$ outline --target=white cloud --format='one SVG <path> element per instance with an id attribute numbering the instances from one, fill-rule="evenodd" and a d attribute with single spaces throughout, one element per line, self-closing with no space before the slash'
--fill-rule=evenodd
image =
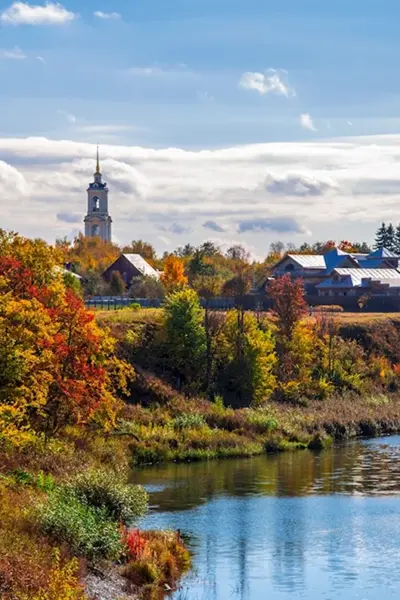
<path id="1" fill-rule="evenodd" d="M 23 60 L 27 58 L 27 55 L 18 47 L 14 47 L 13 49 L 9 50 L 4 50 L 0 51 L 0 58 L 6 59 L 19 60 Z"/>
<path id="2" fill-rule="evenodd" d="M 206 229 L 216 233 L 221 240 L 237 237 L 240 243 L 252 245 L 259 256 L 266 255 L 270 243 L 278 238 L 299 244 L 306 239 L 307 232 L 313 231 L 313 239 L 335 239 L 342 238 L 372 241 L 375 230 L 382 220 L 398 222 L 400 135 L 388 136 L 356 137 L 308 142 L 258 144 L 211 150 L 190 151 L 179 148 L 159 149 L 118 145 L 102 145 L 100 149 L 101 169 L 110 188 L 110 206 L 115 236 L 125 243 L 137 237 L 161 244 L 159 226 L 167 227 L 172 250 L 176 245 L 188 242 L 197 245 L 204 240 Z M 86 190 L 95 168 L 96 144 L 38 138 L 17 139 L 0 137 L 0 193 L 2 200 L 2 226 L 29 235 L 41 236 L 50 240 L 69 233 L 71 224 L 57 219 L 57 214 L 77 221 L 80 214 L 83 220 L 86 209 Z M 179 233 L 174 224 L 189 224 L 192 231 Z M 232 236 L 239 226 L 241 234 Z"/>
<path id="3" fill-rule="evenodd" d="M 100 11 L 96 11 L 92 14 L 96 17 L 103 20 L 117 20 L 121 19 L 121 15 L 119 13 L 115 12 L 107 13 Z"/>
<path id="4" fill-rule="evenodd" d="M 0 14 L 0 21 L 5 24 L 14 25 L 63 25 L 75 19 L 77 15 L 69 11 L 61 3 L 47 2 L 43 5 L 32 5 L 25 2 L 17 1 L 12 4 Z"/>
<path id="5" fill-rule="evenodd" d="M 243 74 L 239 82 L 239 86 L 245 89 L 257 91 L 261 95 L 273 94 L 285 96 L 286 97 L 295 96 L 296 94 L 295 90 L 289 84 L 286 71 L 273 69 L 269 69 L 263 73 L 257 72 L 247 72 Z"/>
<path id="6" fill-rule="evenodd" d="M 43 63 L 44 64 L 46 63 L 45 59 L 41 56 L 36 56 L 36 60 L 37 60 Z"/>
<path id="7" fill-rule="evenodd" d="M 313 122 L 311 115 L 307 113 L 304 113 L 300 115 L 300 122 L 302 127 L 309 130 L 314 132 L 318 131 Z"/>

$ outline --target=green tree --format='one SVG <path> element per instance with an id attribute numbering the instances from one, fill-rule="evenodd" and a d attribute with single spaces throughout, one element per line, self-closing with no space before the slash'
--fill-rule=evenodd
<path id="1" fill-rule="evenodd" d="M 374 247 L 376 249 L 380 249 L 386 247 L 387 243 L 387 227 L 385 223 L 383 222 L 376 232 Z"/>
<path id="2" fill-rule="evenodd" d="M 386 233 L 386 240 L 385 247 L 389 250 L 394 251 L 396 245 L 395 238 L 395 230 L 392 223 L 390 223 L 387 228 Z"/>
<path id="3" fill-rule="evenodd" d="M 191 289 L 185 289 L 169 295 L 166 300 L 165 313 L 165 329 L 167 349 L 171 368 L 178 378 L 185 384 L 192 387 L 197 387 L 201 384 L 204 372 L 206 353 L 206 334 L 203 322 L 204 316 L 197 293 Z"/>
<path id="4" fill-rule="evenodd" d="M 125 284 L 119 271 L 113 271 L 111 276 L 110 285 L 110 290 L 112 295 L 117 296 L 121 296 L 124 294 L 125 290 Z"/>
<path id="5" fill-rule="evenodd" d="M 222 387 L 221 392 L 231 404 L 242 407 L 260 403 L 267 400 L 275 390 L 276 384 L 275 370 L 277 359 L 275 348 L 274 326 L 266 321 L 261 324 L 253 313 L 248 312 L 244 313 L 239 309 L 229 312 L 224 330 L 225 338 L 225 352 L 223 374 L 221 378 Z"/>
<path id="6" fill-rule="evenodd" d="M 393 250 L 399 257 L 400 255 L 400 223 L 399 223 L 396 228 L 394 242 L 394 246 Z"/>

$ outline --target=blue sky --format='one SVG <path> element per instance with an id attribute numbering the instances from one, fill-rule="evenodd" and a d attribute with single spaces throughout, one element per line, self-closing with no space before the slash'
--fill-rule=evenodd
<path id="1" fill-rule="evenodd" d="M 331 216 L 315 228 L 312 218 L 304 216 L 298 231 L 288 231 L 288 235 L 334 237 L 336 220 L 343 217 L 340 198 L 354 198 L 366 145 L 363 136 L 379 136 L 368 145 L 368 174 L 386 157 L 386 169 L 397 160 L 397 145 L 389 154 L 383 150 L 375 160 L 373 147 L 380 146 L 383 135 L 400 132 L 400 79 L 398 73 L 400 3 L 393 0 L 335 0 L 331 3 L 320 0 L 113 0 L 66 0 L 59 4 L 33 0 L 29 3 L 0 0 L 0 135 L 4 140 L 21 139 L 21 148 L 10 151 L 8 142 L 0 143 L 0 160 L 18 170 L 29 189 L 32 178 L 45 177 L 41 150 L 23 158 L 26 138 L 37 137 L 68 142 L 68 161 L 89 159 L 91 147 L 79 145 L 101 143 L 106 160 L 119 162 L 120 147 L 136 147 L 159 150 L 172 147 L 195 152 L 199 166 L 191 182 L 182 179 L 182 195 L 188 194 L 203 178 L 200 150 L 219 150 L 263 144 L 286 144 L 287 156 L 272 149 L 267 163 L 258 158 L 252 166 L 252 177 L 235 175 L 232 187 L 245 190 L 243 203 L 259 202 L 250 194 L 270 177 L 292 182 L 294 174 L 309 181 L 322 178 L 324 197 L 336 189 Z M 141 178 L 146 180 L 148 207 L 164 189 L 169 214 L 181 213 L 182 202 L 173 204 L 177 191 L 167 187 L 180 177 L 176 161 L 158 189 L 156 181 L 161 181 L 161 170 L 153 175 L 137 156 L 123 158 L 130 168 L 135 168 L 133 189 Z M 367 214 L 356 231 L 354 225 L 341 225 L 350 236 L 370 238 L 380 217 L 397 219 L 391 200 L 381 214 Z M 247 218 L 285 217 L 284 204 L 292 208 L 293 190 L 276 200 L 267 184 L 264 210 Z M 305 143 L 317 143 L 333 157 L 330 165 L 307 160 Z M 218 172 L 212 194 L 223 197 L 229 187 L 221 173 L 221 156 L 217 154 L 211 173 Z M 247 244 L 254 244 L 259 254 L 281 232 L 263 228 L 264 240 L 243 236 Z M 342 164 L 336 159 L 335 140 L 351 139 L 353 151 Z M 89 177 L 93 169 L 70 166 L 69 177 Z M 142 197 L 125 198 L 122 191 L 118 201 L 121 207 L 141 205 Z M 202 240 L 201 223 L 190 227 L 194 240 Z M 131 229 L 116 225 L 119 240 L 129 236 Z M 381 189 L 376 181 L 371 188 L 371 203 Z M 381 185 L 396 180 L 397 165 Z M 23 224 L 28 233 L 40 231 L 38 225 Z M 49 194 L 56 203 L 60 191 L 56 186 Z M 358 166 L 348 177 L 343 176 L 349 164 Z M 172 230 L 167 243 L 180 242 Z M 161 237 L 149 229 L 145 232 L 156 241 Z M 333 175 L 333 185 L 325 186 L 328 174 Z M 65 226 L 58 223 L 57 232 L 68 233 Z M 304 200 L 316 194 L 297 194 Z M 353 183 L 344 190 L 342 181 Z M 227 199 L 226 219 L 231 210 Z M 26 189 L 32 201 L 37 197 Z M 78 202 L 68 195 L 68 203 Z M 206 193 L 204 186 L 195 193 Z"/>
<path id="2" fill-rule="evenodd" d="M 332 2 L 287 0 L 273 1 L 249 0 L 191 0 L 79 1 L 70 0 L 63 5 L 78 17 L 64 26 L 3 25 L 0 29 L 0 48 L 20 48 L 31 60 L 0 60 L 0 75 L 7 84 L 0 93 L 1 110 L 0 127 L 6 135 L 44 134 L 59 137 L 71 132 L 70 124 L 60 111 L 67 111 L 83 124 L 130 125 L 133 130 L 125 132 L 124 140 L 159 146 L 209 147 L 231 144 L 390 132 L 399 124 L 400 83 L 397 74 L 400 40 L 398 34 L 399 2 L 387 0 L 383 3 L 357 0 Z M 238 83 L 243 72 L 263 72 L 268 68 L 285 69 L 297 96 L 288 98 L 272 94 L 265 95 L 239 88 Z M 298 116 L 303 113 L 310 113 L 318 131 L 313 132 L 301 127 Z M 98 19 L 92 14 L 96 11 L 121 14 L 119 19 Z M 154 68 L 154 75 L 140 74 L 136 69 Z M 0 0 L 0 10 L 5 11 L 11 2 Z M 46 62 L 34 61 L 35 56 L 42 56 Z"/>

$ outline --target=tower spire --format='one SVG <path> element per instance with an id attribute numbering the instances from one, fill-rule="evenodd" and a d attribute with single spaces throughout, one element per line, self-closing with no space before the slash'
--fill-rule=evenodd
<path id="1" fill-rule="evenodd" d="M 99 152 L 99 147 L 97 144 L 97 158 L 96 169 L 96 173 L 98 174 L 100 173 L 100 169 Z"/>

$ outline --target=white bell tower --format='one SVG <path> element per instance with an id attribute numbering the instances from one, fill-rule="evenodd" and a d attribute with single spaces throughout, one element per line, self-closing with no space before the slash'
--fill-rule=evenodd
<path id="1" fill-rule="evenodd" d="M 102 175 L 100 171 L 99 149 L 97 146 L 97 156 L 96 171 L 94 175 L 94 182 L 89 184 L 87 191 L 88 197 L 88 203 L 87 214 L 84 220 L 85 226 L 85 237 L 91 237 L 99 236 L 104 241 L 111 241 L 111 232 L 112 220 L 108 211 L 108 194 L 109 190 L 106 183 L 102 181 Z"/>

